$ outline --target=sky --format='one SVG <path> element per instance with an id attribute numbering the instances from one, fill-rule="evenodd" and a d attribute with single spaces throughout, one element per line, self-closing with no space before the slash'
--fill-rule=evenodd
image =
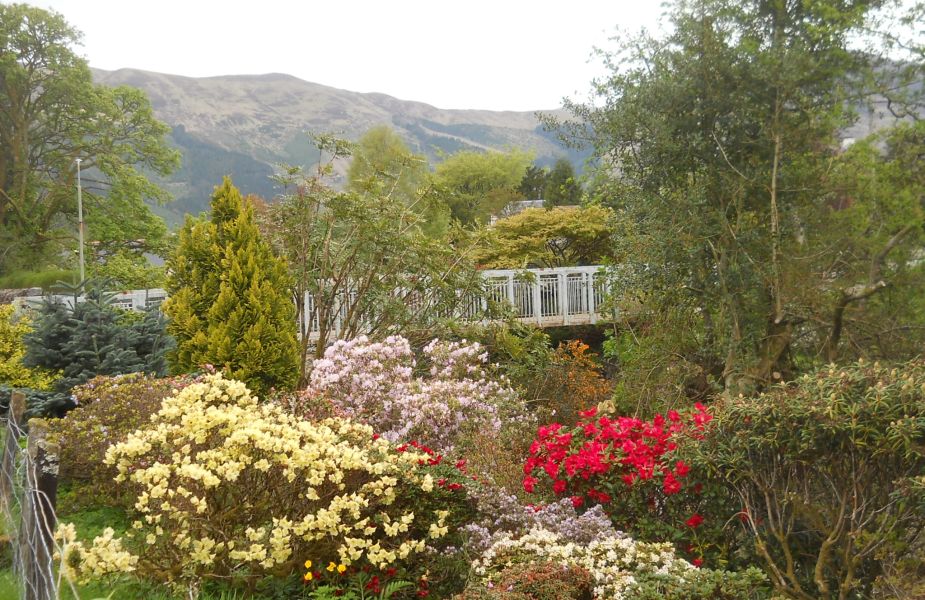
<path id="1" fill-rule="evenodd" d="M 311 82 L 359 92 L 380 92 L 406 100 L 422 101 L 443 108 L 533 111 L 559 107 L 563 97 L 586 99 L 592 79 L 606 72 L 598 60 L 591 60 L 593 47 L 606 48 L 619 29 L 636 32 L 642 27 L 658 29 L 662 8 L 655 0 L 324 0 L 261 0 L 252 2 L 201 0 L 31 0 L 32 4 L 59 12 L 84 35 L 84 45 L 76 49 L 94 67 L 110 70 L 127 67 L 197 77 L 237 74 L 286 73 Z"/>

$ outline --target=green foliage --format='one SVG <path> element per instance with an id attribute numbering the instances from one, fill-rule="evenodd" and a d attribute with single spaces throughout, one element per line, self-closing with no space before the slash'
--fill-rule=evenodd
<path id="1" fill-rule="evenodd" d="M 45 391 L 26 388 L 15 389 L 25 394 L 26 400 L 26 406 L 25 419 L 27 420 L 32 417 L 60 417 L 75 406 L 68 394 L 52 391 Z M 14 388 L 0 384 L 0 413 L 6 414 L 9 408 Z"/>
<path id="2" fill-rule="evenodd" d="M 530 200 L 542 199 L 546 186 L 548 171 L 545 169 L 534 164 L 527 168 L 518 188 L 518 192 L 523 195 L 525 199 Z"/>
<path id="3" fill-rule="evenodd" d="M 853 194 L 856 184 L 833 176 L 841 158 L 838 134 L 855 120 L 848 108 L 861 102 L 871 91 L 861 74 L 871 66 L 872 56 L 851 51 L 848 43 L 866 28 L 865 17 L 884 2 L 863 0 L 802 3 L 706 0 L 697 3 L 677 2 L 668 7 L 672 25 L 664 37 L 624 37 L 616 51 L 603 55 L 610 72 L 596 82 L 597 97 L 587 104 L 568 104 L 580 123 L 565 124 L 565 133 L 592 140 L 599 165 L 593 189 L 600 201 L 618 211 L 615 251 L 625 268 L 615 273 L 618 289 L 631 291 L 655 330 L 667 322 L 698 322 L 700 352 L 690 354 L 685 336 L 662 357 L 681 356 L 679 372 L 687 373 L 688 361 L 731 393 L 746 392 L 790 377 L 826 352 L 824 341 L 846 323 L 837 312 L 843 290 L 855 307 L 859 282 L 881 290 L 902 280 L 892 277 L 892 265 L 903 265 L 898 247 L 915 248 L 911 235 L 889 244 L 903 227 L 875 209 L 847 233 L 838 223 L 838 212 L 854 200 L 873 209 L 879 203 Z M 903 335 L 911 348 L 921 337 L 917 324 L 904 317 L 901 324 L 858 318 L 868 340 L 891 330 L 890 340 Z M 914 213 L 922 195 L 897 194 L 894 185 L 880 202 L 902 204 L 897 216 Z M 872 253 L 846 254 L 843 247 L 862 242 L 873 231 Z M 861 282 L 854 273 L 869 272 L 880 262 L 882 276 Z M 844 175 L 859 175 L 865 172 L 847 167 Z M 844 261 L 857 264 L 858 270 L 841 268 Z M 915 217 L 911 228 L 920 232 L 922 222 Z"/>
<path id="4" fill-rule="evenodd" d="M 574 168 L 568 159 L 560 158 L 555 163 L 545 179 L 545 185 L 543 189 L 543 197 L 546 208 L 557 206 L 570 205 L 577 205 L 581 199 L 582 191 L 581 187 L 578 183 Z"/>
<path id="5" fill-rule="evenodd" d="M 518 188 L 532 160 L 532 154 L 517 150 L 506 152 L 459 152 L 448 157 L 435 168 L 435 184 L 444 193 L 453 217 L 464 224 L 484 223 L 488 221 L 490 215 L 495 214 L 510 202 L 521 198 Z"/>
<path id="6" fill-rule="evenodd" d="M 146 257 L 125 249 L 120 249 L 111 254 L 93 261 L 88 266 L 88 277 L 108 281 L 114 290 L 142 290 L 163 287 L 165 281 L 164 268 L 152 265 Z"/>
<path id="7" fill-rule="evenodd" d="M 47 291 L 52 288 L 61 281 L 72 283 L 77 281 L 79 277 L 79 271 L 75 270 L 52 269 L 41 271 L 19 270 L 5 273 L 0 279 L 0 289 L 23 289 L 37 287 Z"/>
<path id="8" fill-rule="evenodd" d="M 510 217 L 498 220 L 488 231 L 486 239 L 482 241 L 475 258 L 479 264 L 486 268 L 545 268 L 600 264 L 613 257 L 613 211 L 596 205 L 578 208 L 557 208 L 550 210 L 532 208 Z"/>
<path id="9" fill-rule="evenodd" d="M 437 237 L 445 233 L 449 223 L 449 210 L 445 203 L 430 190 L 429 172 L 426 158 L 412 153 L 398 134 L 388 126 L 379 126 L 369 130 L 358 141 L 353 151 L 352 160 L 347 174 L 349 190 L 374 196 L 386 196 L 403 201 L 410 209 L 420 216 L 419 227 L 430 236 Z"/>
<path id="10" fill-rule="evenodd" d="M 228 177 L 212 196 L 211 220 L 188 218 L 181 232 L 177 249 L 168 262 L 169 274 L 167 285 L 170 296 L 162 307 L 171 320 L 168 327 L 177 340 L 177 350 L 172 356 L 172 367 L 179 372 L 193 371 L 205 364 L 212 364 L 245 382 L 259 395 L 274 387 L 290 388 L 295 385 L 300 370 L 296 335 L 296 317 L 291 295 L 292 282 L 284 261 L 275 257 L 270 246 L 260 235 L 255 222 L 253 205 L 243 199 Z"/>
<path id="11" fill-rule="evenodd" d="M 23 4 L 0 4 L 0 77 L 5 87 L 0 100 L 0 217 L 0 271 L 60 263 L 73 247 L 73 233 L 76 221 L 76 179 L 75 158 L 82 158 L 81 168 L 93 177 L 95 184 L 84 191 L 84 209 L 90 239 L 106 244 L 120 244 L 127 239 L 146 239 L 145 250 L 156 251 L 167 232 L 165 226 L 147 207 L 144 200 L 164 201 L 169 196 L 150 181 L 146 173 L 168 174 L 177 164 L 179 156 L 163 142 L 168 129 L 154 118 L 149 102 L 141 91 L 128 87 L 109 88 L 94 84 L 87 63 L 70 49 L 80 43 L 81 36 L 59 14 Z"/>
<path id="12" fill-rule="evenodd" d="M 917 361 L 891 367 L 863 362 L 843 367 L 829 366 L 785 386 L 776 387 L 756 398 L 730 398 L 715 406 L 714 429 L 699 448 L 699 460 L 741 500 L 741 517 L 771 580 L 779 592 L 793 598 L 827 598 L 868 597 L 884 566 L 920 544 L 925 518 L 925 494 L 913 484 L 925 471 L 925 363 Z"/>
<path id="13" fill-rule="evenodd" d="M 63 418 L 49 421 L 49 439 L 60 445 L 59 476 L 61 481 L 69 486 L 75 498 L 71 504 L 84 506 L 90 502 L 99 502 L 105 505 L 130 507 L 134 500 L 125 498 L 125 487 L 112 482 L 118 472 L 104 462 L 106 452 L 111 445 L 124 441 L 128 434 L 146 425 L 152 415 L 160 409 L 162 400 L 174 394 L 195 380 L 187 377 L 173 378 L 160 378 L 140 373 L 121 376 L 99 376 L 71 389 L 77 406 Z M 77 523 L 79 532 L 83 535 L 89 533 Z M 101 532 L 104 527 L 100 527 L 89 539 Z"/>
<path id="14" fill-rule="evenodd" d="M 350 156 L 352 145 L 329 136 L 318 136 L 315 141 L 328 159 L 311 176 L 298 168 L 288 168 L 279 178 L 287 192 L 265 210 L 261 225 L 279 254 L 286 257 L 295 285 L 294 290 L 302 332 L 303 367 L 312 343 L 318 359 L 334 338 L 349 339 L 362 333 L 376 339 L 397 331 L 417 342 L 429 335 L 432 325 L 450 315 L 468 291 L 476 290 L 481 283 L 469 259 L 471 244 L 466 233 L 453 230 L 452 242 L 426 235 L 421 228 L 422 218 L 405 200 L 391 193 L 388 186 L 395 181 L 378 171 L 366 180 L 360 192 L 336 190 L 327 180 L 332 171 L 332 161 Z M 310 341 L 306 324 L 316 322 L 318 341 Z M 308 381 L 303 369 L 302 384 Z M 307 293 L 313 301 L 304 301 Z"/>
<path id="15" fill-rule="evenodd" d="M 52 297 L 46 297 L 37 310 L 33 330 L 24 336 L 26 351 L 24 362 L 27 366 L 42 368 L 62 373 L 53 386 L 57 392 L 68 393 L 73 386 L 83 383 L 97 375 L 112 375 L 136 372 L 149 372 L 163 375 L 166 370 L 165 355 L 173 342 L 166 332 L 163 316 L 155 309 L 148 310 L 141 319 L 126 319 L 123 312 L 112 305 L 112 296 L 96 288 L 89 289 L 83 300 L 78 302 L 78 288 L 73 291 L 73 309 Z"/>
<path id="16" fill-rule="evenodd" d="M 16 388 L 29 388 L 44 390 L 50 388 L 53 378 L 53 374 L 41 369 L 32 369 L 26 366 L 23 361 L 26 352 L 23 337 L 32 330 L 31 324 L 28 316 L 24 314 L 17 317 L 14 305 L 0 305 L 0 384 Z"/>

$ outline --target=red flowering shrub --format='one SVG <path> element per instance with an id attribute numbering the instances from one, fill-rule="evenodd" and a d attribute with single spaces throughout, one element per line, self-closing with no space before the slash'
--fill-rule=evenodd
<path id="1" fill-rule="evenodd" d="M 673 410 L 647 421 L 632 417 L 611 417 L 598 414 L 595 408 L 580 412 L 578 424 L 570 428 L 557 423 L 539 427 L 524 466 L 523 488 L 529 493 L 535 493 L 543 482 L 548 482 L 554 495 L 569 497 L 576 508 L 598 504 L 602 505 L 617 527 L 642 540 L 673 541 L 691 559 L 701 559 L 706 552 L 723 551 L 713 540 L 720 536 L 703 535 L 704 513 L 710 514 L 710 494 L 706 493 L 703 482 L 691 480 L 690 466 L 678 455 L 679 445 L 699 442 L 712 417 L 707 408 L 697 402 L 693 410 L 683 415 Z"/>

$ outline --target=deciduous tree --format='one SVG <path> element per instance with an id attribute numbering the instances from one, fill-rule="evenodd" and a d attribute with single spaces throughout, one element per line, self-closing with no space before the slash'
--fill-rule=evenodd
<path id="1" fill-rule="evenodd" d="M 499 220 L 488 230 L 488 234 L 480 245 L 475 258 L 480 265 L 487 268 L 545 268 L 600 264 L 613 256 L 613 213 L 610 209 L 597 206 L 556 208 L 549 210 L 531 208 L 511 217 Z"/>
<path id="2" fill-rule="evenodd" d="M 789 2 L 702 0 L 672 5 L 672 32 L 661 38 L 646 36 L 625 40 L 618 50 L 605 56 L 612 71 L 595 84 L 599 98 L 590 104 L 568 104 L 581 121 L 565 127 L 568 134 L 593 144 L 604 175 L 611 183 L 596 190 L 602 200 L 620 212 L 617 253 L 626 258 L 619 289 L 635 291 L 659 326 L 692 332 L 696 343 L 668 351 L 696 364 L 704 373 L 730 392 L 746 391 L 788 376 L 800 360 L 813 360 L 821 348 L 811 346 L 810 323 L 818 316 L 807 304 L 829 291 L 842 272 L 820 267 L 820 256 L 808 249 L 837 218 L 839 188 L 845 184 L 833 178 L 833 165 L 840 161 L 839 131 L 855 119 L 849 107 L 859 105 L 871 90 L 860 75 L 871 66 L 870 56 L 850 50 L 849 40 L 864 28 L 868 15 L 885 2 L 864 0 L 801 3 Z"/>
<path id="3" fill-rule="evenodd" d="M 435 181 L 441 189 L 455 219 L 466 225 L 487 222 L 490 215 L 497 213 L 510 202 L 523 197 L 517 190 L 533 157 L 529 153 L 517 150 L 506 152 L 461 152 L 451 155 L 435 167 Z"/>
<path id="4" fill-rule="evenodd" d="M 72 49 L 82 37 L 59 14 L 22 4 L 0 4 L 0 211 L 0 271 L 62 261 L 61 247 L 73 248 L 77 209 L 75 200 L 76 182 L 75 158 L 83 160 L 85 217 L 90 232 L 88 238 L 107 244 L 132 239 L 146 239 L 146 249 L 156 249 L 166 233 L 164 223 L 145 206 L 144 200 L 166 201 L 169 195 L 150 180 L 148 173 L 167 174 L 178 164 L 178 156 L 163 140 L 169 129 L 154 118 L 149 102 L 141 91 L 128 87 L 109 88 L 93 84 L 89 67 Z"/>
<path id="5" fill-rule="evenodd" d="M 388 126 L 379 126 L 371 129 L 362 136 L 354 148 L 348 174 L 348 189 L 357 193 L 376 194 L 387 194 L 406 203 L 408 207 L 421 217 L 420 226 L 424 232 L 435 237 L 445 233 L 449 222 L 449 209 L 441 197 L 433 192 L 431 179 L 426 158 L 412 153 L 398 134 Z"/>
<path id="6" fill-rule="evenodd" d="M 295 284 L 293 288 L 300 324 L 303 366 L 313 348 L 315 358 L 321 358 L 327 345 L 339 337 L 348 339 L 364 334 L 376 339 L 395 332 L 419 341 L 433 323 L 451 315 L 469 292 L 478 288 L 480 282 L 471 264 L 468 236 L 460 231 L 451 242 L 425 235 L 420 226 L 421 217 L 378 176 L 362 192 L 336 190 L 328 180 L 334 160 L 350 157 L 351 144 L 328 136 L 317 136 L 314 141 L 326 158 L 311 175 L 296 167 L 287 168 L 278 178 L 287 191 L 262 214 L 262 226 L 279 254 L 286 257 Z M 301 383 L 308 382 L 303 368 Z"/>

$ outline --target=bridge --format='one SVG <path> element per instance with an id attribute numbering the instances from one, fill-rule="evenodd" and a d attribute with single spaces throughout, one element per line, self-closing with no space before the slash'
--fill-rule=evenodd
<path id="1" fill-rule="evenodd" d="M 462 319 L 481 320 L 491 303 L 508 306 L 514 319 L 542 327 L 551 327 L 593 324 L 608 317 L 601 311 L 606 291 L 606 280 L 603 266 L 582 266 L 540 269 L 506 270 L 485 270 L 480 272 L 483 282 L 483 294 L 465 299 L 459 312 Z M 160 305 L 168 296 L 164 289 L 129 290 L 114 295 L 112 304 L 123 309 L 140 311 Z M 310 322 L 306 328 L 311 334 L 318 334 L 317 322 Z M 73 296 L 54 296 L 66 304 L 73 303 Z M 28 296 L 18 300 L 25 301 L 40 301 L 42 296 Z M 335 337 L 341 332 L 338 316 L 334 324 Z M 311 314 L 312 297 L 306 296 L 307 313 Z"/>

